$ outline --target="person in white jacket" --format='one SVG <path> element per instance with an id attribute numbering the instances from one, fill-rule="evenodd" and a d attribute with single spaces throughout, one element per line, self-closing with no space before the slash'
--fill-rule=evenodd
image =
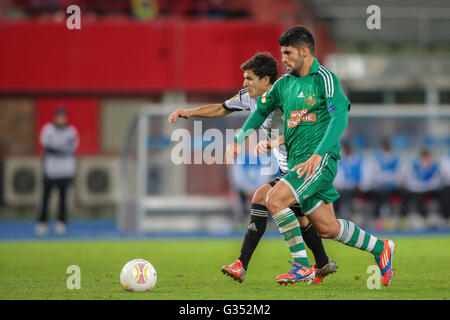
<path id="1" fill-rule="evenodd" d="M 43 168 L 44 173 L 42 201 L 36 229 L 37 235 L 44 235 L 48 233 L 48 203 L 51 191 L 56 186 L 59 191 L 59 212 L 57 222 L 55 225 L 55 232 L 61 235 L 66 232 L 67 212 L 67 192 L 72 180 L 76 173 L 76 163 L 75 152 L 79 143 L 79 136 L 75 127 L 68 124 L 67 113 L 64 108 L 58 108 L 54 114 L 53 122 L 45 124 L 40 133 L 40 142 L 44 149 Z"/>

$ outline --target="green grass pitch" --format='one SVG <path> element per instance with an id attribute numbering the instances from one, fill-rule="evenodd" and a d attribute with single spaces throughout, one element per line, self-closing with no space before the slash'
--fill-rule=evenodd
<path id="1" fill-rule="evenodd" d="M 323 283 L 315 286 L 302 283 L 285 286 L 278 285 L 275 281 L 276 276 L 289 270 L 290 255 L 287 247 L 281 239 L 274 238 L 262 239 L 250 264 L 246 280 L 241 284 L 222 274 L 220 266 L 233 262 L 239 254 L 241 239 L 213 239 L 191 240 L 185 239 L 159 240 L 70 241 L 0 242 L 0 299 L 146 299 L 189 300 L 230 299 L 235 300 L 258 299 L 294 299 L 298 300 L 313 299 L 448 299 L 450 291 L 450 237 L 410 238 L 402 237 L 394 239 L 398 245 L 394 260 L 395 275 L 390 286 L 369 290 L 365 282 L 370 275 L 366 273 L 367 267 L 374 264 L 371 254 L 331 241 L 324 241 L 329 256 L 339 263 L 339 268 L 337 273 L 326 278 Z M 124 264 L 135 257 L 149 260 L 156 268 L 158 275 L 157 285 L 151 293 L 130 293 L 123 290 L 119 282 L 119 273 Z M 69 265 L 78 265 L 81 270 L 81 290 L 66 289 L 66 270 Z M 314 257 L 308 250 L 309 258 Z"/>

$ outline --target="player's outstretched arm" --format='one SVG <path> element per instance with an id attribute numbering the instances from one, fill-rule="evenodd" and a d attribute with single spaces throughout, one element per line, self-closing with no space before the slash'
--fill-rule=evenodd
<path id="1" fill-rule="evenodd" d="M 240 152 L 241 148 L 240 144 L 241 145 L 253 131 L 261 126 L 264 122 L 268 115 L 263 113 L 262 111 L 257 108 L 251 114 L 247 119 L 243 126 L 239 131 L 234 137 L 233 141 L 227 145 L 225 155 L 225 163 L 229 169 L 234 160 Z"/>
<path id="2" fill-rule="evenodd" d="M 225 156 L 225 162 L 228 168 L 236 157 L 240 150 L 239 145 L 243 143 L 252 132 L 260 127 L 264 122 L 270 114 L 272 112 L 279 107 L 278 101 L 279 101 L 277 93 L 276 95 L 277 90 L 274 90 L 275 84 L 271 91 L 266 92 L 262 96 L 257 98 L 257 107 L 250 115 L 245 122 L 243 126 L 239 131 L 234 137 L 233 142 L 228 145 Z"/>
<path id="3" fill-rule="evenodd" d="M 238 144 L 242 144 L 252 132 L 260 127 L 264 122 L 268 116 L 270 114 L 264 113 L 259 107 L 253 111 L 247 119 L 243 126 L 239 131 L 234 137 L 234 141 Z"/>
<path id="4" fill-rule="evenodd" d="M 175 123 L 179 117 L 186 119 L 193 117 L 206 118 L 212 118 L 223 117 L 231 113 L 232 111 L 225 109 L 222 104 L 214 104 L 210 105 L 207 105 L 196 108 L 188 109 L 179 109 L 175 111 L 169 116 L 168 121 L 170 123 Z"/>

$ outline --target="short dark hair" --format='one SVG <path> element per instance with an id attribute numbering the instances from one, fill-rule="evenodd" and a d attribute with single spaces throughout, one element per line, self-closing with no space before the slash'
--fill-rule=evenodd
<path id="1" fill-rule="evenodd" d="M 309 30 L 305 27 L 300 25 L 296 25 L 284 31 L 279 38 L 278 42 L 280 46 L 291 46 L 299 49 L 303 46 L 307 46 L 310 51 L 312 55 L 314 55 L 315 43 L 314 37 Z"/>
<path id="2" fill-rule="evenodd" d="M 267 52 L 258 53 L 241 65 L 241 69 L 244 71 L 251 70 L 257 76 L 261 79 L 266 76 L 269 76 L 271 85 L 277 80 L 278 76 L 278 64 L 275 58 L 271 54 Z"/>
<path id="3" fill-rule="evenodd" d="M 431 156 L 431 150 L 427 148 L 423 148 L 420 153 L 421 157 Z"/>

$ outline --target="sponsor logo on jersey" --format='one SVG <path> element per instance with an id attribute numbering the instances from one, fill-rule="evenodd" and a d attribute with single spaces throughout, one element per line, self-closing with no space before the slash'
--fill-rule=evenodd
<path id="1" fill-rule="evenodd" d="M 299 98 L 304 98 L 305 97 L 303 91 L 296 97 Z"/>
<path id="2" fill-rule="evenodd" d="M 310 95 L 306 98 L 305 102 L 307 106 L 311 107 L 315 105 L 316 101 L 316 98 L 315 100 L 314 95 Z"/>
<path id="3" fill-rule="evenodd" d="M 303 110 L 295 111 L 291 111 L 291 115 L 290 113 L 291 118 L 287 120 L 287 125 L 290 129 L 291 128 L 298 126 L 302 121 L 311 122 L 315 122 L 316 120 L 316 114 L 314 113 L 308 113 L 309 109 L 301 109 Z"/>
<path id="4" fill-rule="evenodd" d="M 308 109 L 303 109 L 299 111 L 291 111 L 290 117 L 291 115 L 291 119 L 295 119 L 300 118 L 308 113 Z"/>
<path id="5" fill-rule="evenodd" d="M 287 121 L 287 125 L 290 129 L 291 128 L 295 127 L 299 125 L 301 121 L 300 119 L 288 119 Z"/>
<path id="6" fill-rule="evenodd" d="M 329 113 L 335 110 L 335 106 L 333 105 L 329 107 L 328 110 Z"/>

